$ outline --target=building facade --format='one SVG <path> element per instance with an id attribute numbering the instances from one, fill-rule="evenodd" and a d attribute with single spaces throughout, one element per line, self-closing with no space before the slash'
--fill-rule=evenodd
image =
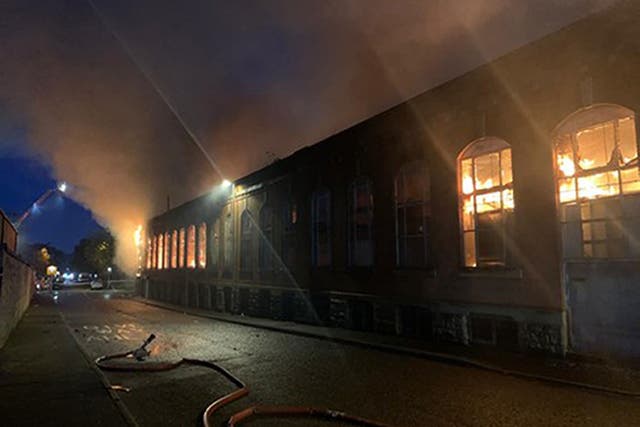
<path id="1" fill-rule="evenodd" d="M 144 291 L 149 298 L 209 309 L 475 345 L 490 345 L 522 351 L 597 353 L 626 357 L 640 354 L 640 182 L 636 114 L 640 109 L 640 34 L 638 6 L 624 2 L 519 49 L 260 170 L 149 220 Z"/>

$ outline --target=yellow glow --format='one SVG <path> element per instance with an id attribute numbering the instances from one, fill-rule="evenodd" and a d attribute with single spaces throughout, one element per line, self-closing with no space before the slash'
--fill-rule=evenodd
<path id="1" fill-rule="evenodd" d="M 562 172 L 563 176 L 567 177 L 571 177 L 575 175 L 575 165 L 570 155 L 558 155 L 557 161 L 559 170 Z"/>
<path id="2" fill-rule="evenodd" d="M 580 167 L 583 169 L 590 169 L 596 163 L 592 160 L 590 159 L 581 159 L 579 162 Z"/>
<path id="3" fill-rule="evenodd" d="M 143 230 L 142 225 L 138 225 L 138 226 L 135 230 L 133 236 L 135 246 L 139 249 L 141 247 L 142 241 L 142 232 Z"/>
<path id="4" fill-rule="evenodd" d="M 469 176 L 464 176 L 462 182 L 462 189 L 464 194 L 469 195 L 467 194 L 472 194 L 474 190 L 473 185 L 473 179 Z"/>
<path id="5" fill-rule="evenodd" d="M 47 276 L 55 276 L 58 271 L 58 269 L 55 265 L 51 265 L 47 267 L 46 272 Z"/>

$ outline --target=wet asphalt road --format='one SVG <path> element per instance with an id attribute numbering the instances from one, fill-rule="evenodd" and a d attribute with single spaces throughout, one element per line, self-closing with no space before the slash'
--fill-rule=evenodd
<path id="1" fill-rule="evenodd" d="M 371 350 L 191 316 L 150 306 L 105 291 L 61 291 L 55 301 L 74 335 L 86 353 L 92 358 L 136 348 L 151 332 L 158 336 L 151 346 L 153 361 L 176 361 L 183 357 L 211 360 L 219 363 L 247 383 L 251 391 L 250 396 L 225 408 L 216 419 L 216 425 L 222 425 L 229 415 L 252 404 L 297 405 L 327 407 L 398 426 L 566 426 L 581 425 L 604 426 L 640 426 L 640 401 L 511 377 L 472 368 L 456 366 L 407 356 Z M 130 393 L 118 392 L 124 404 L 139 425 L 197 425 L 201 413 L 210 402 L 234 389 L 221 375 L 199 367 L 182 367 L 176 370 L 160 373 L 106 373 L 109 383 L 130 387 Z M 251 426 L 282 426 L 337 425 L 333 423 L 302 420 L 272 420 L 260 419 L 245 424 Z"/>

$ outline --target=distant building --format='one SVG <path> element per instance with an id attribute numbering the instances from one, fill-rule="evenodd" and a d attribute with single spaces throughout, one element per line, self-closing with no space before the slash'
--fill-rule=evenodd
<path id="1" fill-rule="evenodd" d="M 640 30 L 637 4 L 627 2 L 578 22 L 236 181 L 230 189 L 219 189 L 149 220 L 145 291 L 150 298 L 209 309 L 438 340 L 527 351 L 605 353 L 620 356 L 640 355 L 640 186 L 636 114 L 640 109 Z"/>

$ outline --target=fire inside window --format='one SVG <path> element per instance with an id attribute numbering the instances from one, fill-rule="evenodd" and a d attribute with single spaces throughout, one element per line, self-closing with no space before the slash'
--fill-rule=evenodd
<path id="1" fill-rule="evenodd" d="M 623 197 L 640 192 L 640 177 L 638 161 L 638 149 L 634 115 L 629 113 L 612 117 L 612 112 L 601 107 L 610 117 L 595 116 L 599 109 L 572 118 L 579 125 L 569 128 L 567 132 L 561 132 L 555 142 L 556 168 L 558 199 L 565 211 L 575 205 L 580 223 L 582 242 L 582 256 L 586 258 L 626 257 L 626 239 L 623 224 L 626 220 L 623 205 Z M 599 121 L 590 117 L 598 117 Z"/>
<path id="2" fill-rule="evenodd" d="M 186 229 L 182 228 L 179 231 L 179 237 L 178 258 L 178 265 L 179 269 L 184 267 L 185 249 L 185 230 Z"/>
<path id="3" fill-rule="evenodd" d="M 207 254 L 206 250 L 207 246 L 207 228 L 206 223 L 201 223 L 198 229 L 198 268 L 206 268 L 206 262 Z"/>
<path id="4" fill-rule="evenodd" d="M 176 270 L 177 266 L 177 261 L 178 257 L 177 253 L 178 243 L 178 234 L 177 230 L 173 230 L 172 234 L 171 235 L 171 268 Z"/>
<path id="5" fill-rule="evenodd" d="M 164 242 L 163 235 L 161 234 L 157 236 L 157 268 L 162 270 L 163 266 L 163 259 L 164 247 L 163 240 Z"/>
<path id="6" fill-rule="evenodd" d="M 459 160 L 459 199 L 464 267 L 487 267 L 508 265 L 506 239 L 512 228 L 514 205 L 511 148 L 505 141 L 495 138 L 484 138 L 469 145 L 462 153 Z"/>
<path id="7" fill-rule="evenodd" d="M 166 232 L 164 236 L 164 246 L 165 250 L 164 255 L 164 260 L 163 264 L 165 269 L 169 269 L 170 267 L 170 247 L 171 249 L 170 233 Z"/>
<path id="8" fill-rule="evenodd" d="M 196 266 L 195 254 L 196 242 L 196 230 L 194 225 L 190 225 L 187 230 L 187 262 L 186 264 L 187 268 L 195 268 Z"/>
<path id="9" fill-rule="evenodd" d="M 151 238 L 148 238 L 147 241 L 146 263 L 146 269 L 151 269 L 152 267 L 152 242 Z"/>
<path id="10" fill-rule="evenodd" d="M 157 238 L 155 235 L 152 239 L 151 250 L 151 268 L 156 269 L 157 267 Z"/>

